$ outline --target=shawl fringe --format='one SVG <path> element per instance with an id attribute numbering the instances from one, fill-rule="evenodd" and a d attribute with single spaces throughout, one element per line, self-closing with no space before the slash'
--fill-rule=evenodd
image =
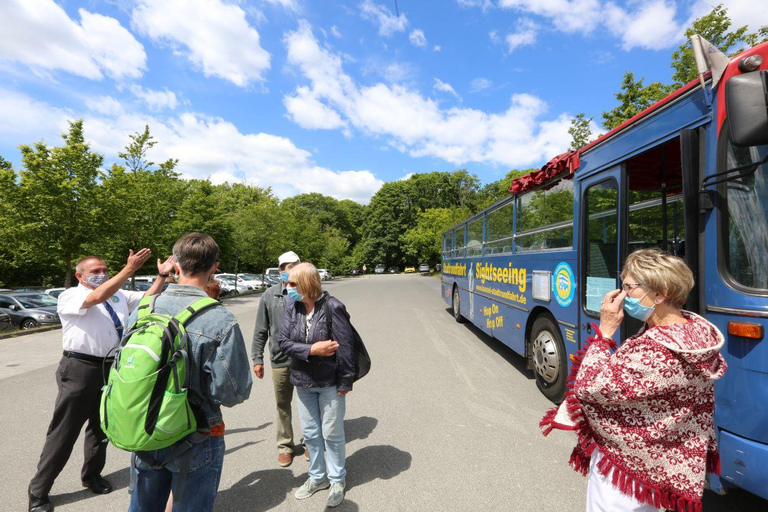
<path id="1" fill-rule="evenodd" d="M 647 482 L 634 476 L 612 462 L 604 452 L 603 456 L 597 466 L 599 473 L 607 478 L 610 473 L 610 482 L 624 494 L 635 498 L 638 502 L 678 512 L 703 512 L 701 501 L 687 498 Z M 573 469 L 584 476 L 588 474 L 592 453 L 598 447 L 588 423 L 584 419 L 582 409 L 573 392 L 573 387 L 586 352 L 593 342 L 598 341 L 607 342 L 610 350 L 614 350 L 618 346 L 614 340 L 604 339 L 597 325 L 593 324 L 595 335 L 587 340 L 583 347 L 574 355 L 569 375 L 566 381 L 566 407 L 569 415 L 576 425 L 575 429 L 578 437 L 578 442 L 571 455 L 569 463 Z M 557 426 L 552 424 L 558 408 L 554 407 L 547 411 L 539 425 L 542 430 L 545 437 Z M 719 454 L 715 451 L 709 453 L 707 459 L 707 471 L 720 474 Z"/>

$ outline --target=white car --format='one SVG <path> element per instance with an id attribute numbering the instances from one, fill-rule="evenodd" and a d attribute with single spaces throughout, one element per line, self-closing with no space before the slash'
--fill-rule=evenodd
<path id="1" fill-rule="evenodd" d="M 53 288 L 47 289 L 46 288 L 45 293 L 53 297 L 58 299 L 58 296 L 67 288 L 61 287 L 58 288 Z"/>
<path id="2" fill-rule="evenodd" d="M 328 280 L 332 278 L 332 275 L 328 270 L 324 269 L 318 269 L 318 273 L 322 281 L 323 280 Z"/>
<path id="3" fill-rule="evenodd" d="M 237 282 L 237 288 L 235 285 L 236 281 L 234 275 L 216 274 L 214 277 L 219 283 L 221 290 L 221 296 L 230 295 L 252 290 L 253 287 L 244 283 Z"/>
<path id="4" fill-rule="evenodd" d="M 236 276 L 237 282 L 238 290 L 243 291 L 250 288 L 256 290 L 265 286 L 261 279 L 257 279 L 255 275 L 245 273 L 236 275 L 234 274 L 222 273 L 217 275 L 217 277 L 221 277 L 229 279 L 234 282 Z"/>

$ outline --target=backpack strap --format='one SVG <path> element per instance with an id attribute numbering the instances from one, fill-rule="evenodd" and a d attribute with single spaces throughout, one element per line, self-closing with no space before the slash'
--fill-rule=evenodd
<path id="1" fill-rule="evenodd" d="M 205 297 L 198 300 L 184 309 L 173 317 L 181 324 L 184 325 L 196 314 L 212 306 L 219 304 L 219 301 L 209 297 Z"/>
<path id="2" fill-rule="evenodd" d="M 142 319 L 150 314 L 154 311 L 155 303 L 156 299 L 158 295 L 151 295 L 142 298 L 137 308 L 137 321 Z"/>

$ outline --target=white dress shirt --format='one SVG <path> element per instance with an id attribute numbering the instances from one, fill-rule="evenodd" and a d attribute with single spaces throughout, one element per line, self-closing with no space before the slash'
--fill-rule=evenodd
<path id="1" fill-rule="evenodd" d="M 86 308 L 81 307 L 88 296 L 93 290 L 80 284 L 62 292 L 58 299 L 57 311 L 61 318 L 63 339 L 63 350 L 75 352 L 98 357 L 106 357 L 112 349 L 118 345 L 120 341 L 113 320 L 103 303 Z M 114 310 L 123 325 L 125 333 L 129 328 L 125 323 L 129 315 L 138 305 L 145 292 L 118 290 L 109 300 L 110 305 Z"/>

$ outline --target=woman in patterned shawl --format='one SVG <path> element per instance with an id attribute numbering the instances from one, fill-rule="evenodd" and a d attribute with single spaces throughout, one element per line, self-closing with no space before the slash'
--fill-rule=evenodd
<path id="1" fill-rule="evenodd" d="M 692 273 L 681 259 L 656 249 L 634 251 L 627 259 L 622 274 L 623 289 L 609 292 L 602 303 L 599 329 L 574 359 L 565 400 L 561 406 L 548 411 L 541 423 L 545 436 L 554 428 L 577 431 L 578 442 L 569 461 L 575 469 L 588 476 L 587 511 L 654 511 L 661 507 L 679 512 L 702 512 L 701 502 L 706 473 L 720 471 L 713 423 L 714 401 L 714 380 L 724 375 L 726 364 L 719 352 L 724 342 L 722 334 L 708 321 L 681 308 L 694 284 Z M 638 334 L 624 341 L 618 351 L 612 337 L 621 324 L 624 312 L 646 323 Z"/>

